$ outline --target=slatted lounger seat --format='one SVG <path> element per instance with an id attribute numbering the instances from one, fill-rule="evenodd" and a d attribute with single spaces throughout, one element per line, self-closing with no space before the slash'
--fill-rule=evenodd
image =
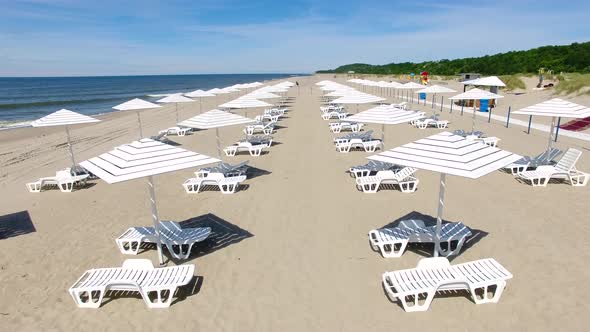
<path id="1" fill-rule="evenodd" d="M 405 193 L 410 193 L 416 191 L 419 180 L 412 175 L 418 170 L 411 167 L 405 167 L 397 172 L 390 170 L 378 171 L 375 176 L 365 176 L 356 178 L 356 184 L 357 188 L 365 193 L 376 193 L 382 184 L 391 184 L 399 186 L 400 190 Z"/>
<path id="2" fill-rule="evenodd" d="M 448 127 L 449 121 L 445 120 L 424 119 L 423 120 L 419 120 L 415 122 L 415 126 L 420 129 L 425 129 L 430 126 L 435 127 L 439 129 L 443 129 Z"/>
<path id="3" fill-rule="evenodd" d="M 148 308 L 165 308 L 169 307 L 178 287 L 187 285 L 194 277 L 195 266 L 191 264 L 169 267 L 155 268 L 149 259 L 129 259 L 124 261 L 121 267 L 92 269 L 85 272 L 69 289 L 69 293 L 80 308 L 99 308 L 105 295 L 109 291 L 118 291 L 139 292 Z"/>
<path id="4" fill-rule="evenodd" d="M 530 182 L 533 187 L 540 186 L 546 187 L 547 184 L 551 178 L 563 179 L 567 179 L 572 186 L 586 186 L 590 178 L 590 174 L 579 171 L 574 167 L 581 156 L 582 152 L 576 149 L 569 148 L 555 166 L 547 165 L 538 167 L 533 171 L 525 171 L 518 174 L 518 177 L 523 180 Z"/>
<path id="5" fill-rule="evenodd" d="M 262 133 L 265 135 L 270 135 L 272 134 L 274 130 L 274 126 L 273 122 L 264 123 L 262 122 L 252 124 L 248 125 L 244 128 L 244 133 L 247 135 L 253 135 L 257 133 Z"/>
<path id="6" fill-rule="evenodd" d="M 437 292 L 448 291 L 468 290 L 476 304 L 491 303 L 498 302 L 506 285 L 506 281 L 512 278 L 512 274 L 494 259 L 490 258 L 473 261 L 461 264 L 451 265 L 445 257 L 420 259 L 417 268 L 386 272 L 382 276 L 382 283 L 388 297 L 393 301 L 399 300 L 406 312 L 427 311 L 434 297 Z"/>
<path id="7" fill-rule="evenodd" d="M 249 152 L 250 155 L 257 157 L 261 155 L 263 149 L 268 147 L 267 144 L 260 143 L 258 144 L 253 144 L 249 142 L 240 142 L 224 148 L 224 153 L 228 156 L 235 156 L 237 153 L 245 151 Z"/>
<path id="8" fill-rule="evenodd" d="M 555 164 L 554 159 L 562 153 L 562 151 L 555 148 L 551 148 L 536 156 L 532 157 L 526 156 L 515 162 L 504 167 L 504 170 L 509 171 L 514 175 L 518 174 L 525 171 L 535 169 L 540 166 L 546 165 L 550 165 Z"/>
<path id="9" fill-rule="evenodd" d="M 382 147 L 382 141 L 378 139 L 358 139 L 354 138 L 344 142 L 340 142 L 336 144 L 336 150 L 341 153 L 349 153 L 352 148 L 358 148 L 362 149 L 366 152 L 375 152 L 377 149 Z"/>
<path id="10" fill-rule="evenodd" d="M 232 176 L 227 177 L 220 173 L 211 173 L 206 177 L 202 177 L 190 178 L 185 181 L 182 185 L 185 190 L 187 194 L 194 194 L 199 193 L 202 186 L 210 185 L 217 186 L 222 194 L 233 194 L 239 186 L 241 182 L 246 181 L 246 175 Z"/>
<path id="11" fill-rule="evenodd" d="M 361 131 L 364 125 L 363 123 L 350 122 L 346 121 L 341 121 L 339 122 L 333 122 L 329 124 L 329 125 L 331 132 L 335 133 L 339 133 L 343 130 L 349 130 L 355 133 Z"/>
<path id="12" fill-rule="evenodd" d="M 35 181 L 26 184 L 27 189 L 32 193 L 36 193 L 40 192 L 45 187 L 52 187 L 57 186 L 61 192 L 72 192 L 75 185 L 85 186 L 87 180 L 90 175 L 89 174 L 73 175 L 72 176 L 70 168 L 65 168 L 67 169 L 57 171 L 55 177 L 42 177 Z"/>
<path id="13" fill-rule="evenodd" d="M 368 176 L 372 175 L 376 175 L 377 172 L 387 170 L 391 170 L 396 171 L 400 169 L 400 167 L 394 164 L 379 161 L 371 160 L 366 164 L 349 168 L 349 174 L 355 178 Z"/>
<path id="14" fill-rule="evenodd" d="M 177 223 L 172 221 L 159 221 L 159 227 L 161 244 L 165 245 L 171 255 L 177 259 L 183 260 L 189 257 L 193 245 L 208 238 L 211 232 L 211 227 L 183 228 Z M 143 244 L 153 244 L 157 243 L 158 239 L 155 232 L 154 227 L 130 227 L 114 241 L 122 254 L 137 255 Z"/>
<path id="15" fill-rule="evenodd" d="M 401 257 L 405 250 L 408 243 L 435 243 L 436 226 L 432 226 L 426 227 L 422 220 L 411 220 L 403 220 L 395 227 L 390 227 L 373 230 L 369 232 L 369 240 L 371 247 L 374 251 L 379 251 L 384 258 Z M 457 255 L 461 250 L 464 243 L 472 234 L 470 229 L 459 221 L 458 223 L 446 223 L 441 226 L 441 231 L 439 239 L 439 247 L 436 249 L 441 256 L 445 256 Z"/>
<path id="16" fill-rule="evenodd" d="M 163 130 L 159 131 L 159 134 L 170 135 L 184 136 L 188 133 L 192 131 L 192 128 L 191 128 L 171 127 L 170 128 Z"/>
<path id="17" fill-rule="evenodd" d="M 255 118 L 256 121 L 261 122 L 265 120 L 270 120 L 270 123 L 275 123 L 279 121 L 280 115 L 276 114 L 264 113 L 266 114 L 258 115 Z"/>

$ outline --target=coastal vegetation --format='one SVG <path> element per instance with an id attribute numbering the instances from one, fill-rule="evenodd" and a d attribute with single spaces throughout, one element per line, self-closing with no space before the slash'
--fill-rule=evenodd
<path id="1" fill-rule="evenodd" d="M 590 73 L 590 42 L 584 42 L 558 46 L 545 46 L 524 51 L 514 51 L 479 57 L 456 59 L 452 60 L 446 59 L 416 63 L 412 62 L 394 63 L 382 65 L 373 65 L 360 63 L 344 65 L 332 70 L 321 70 L 317 73 L 347 73 L 351 71 L 362 74 L 398 74 L 419 73 L 425 70 L 434 75 L 453 75 L 471 72 L 490 75 L 537 74 L 540 68 L 557 73 L 565 72 L 572 73 Z"/>

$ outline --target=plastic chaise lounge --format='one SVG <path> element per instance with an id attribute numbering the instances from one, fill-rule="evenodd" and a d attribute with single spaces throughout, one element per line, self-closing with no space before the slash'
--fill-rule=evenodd
<path id="1" fill-rule="evenodd" d="M 183 128 L 179 127 L 175 126 L 177 127 L 170 127 L 170 128 L 159 131 L 159 135 L 162 134 L 166 135 L 170 135 L 185 136 L 186 134 L 191 132 L 193 130 L 190 128 Z"/>
<path id="2" fill-rule="evenodd" d="M 90 174 L 72 175 L 70 167 L 63 170 L 57 171 L 55 177 L 43 177 L 33 182 L 27 183 L 26 186 L 29 192 L 35 193 L 40 192 L 45 187 L 52 187 L 57 186 L 61 192 L 72 192 L 75 185 L 79 185 L 84 186 Z"/>
<path id="3" fill-rule="evenodd" d="M 252 156 L 257 157 L 261 155 L 263 149 L 268 147 L 268 145 L 263 143 L 253 143 L 246 141 L 242 141 L 232 145 L 224 148 L 224 153 L 228 156 L 235 156 L 237 153 L 246 151 Z"/>
<path id="4" fill-rule="evenodd" d="M 208 238 L 211 232 L 211 227 L 183 228 L 177 223 L 172 221 L 160 221 L 158 230 L 160 234 L 160 240 L 162 245 L 166 246 L 169 252 L 175 259 L 184 260 L 188 258 L 193 245 Z M 115 240 L 117 246 L 123 254 L 137 255 L 143 244 L 156 244 L 158 240 L 154 227 L 130 227 Z"/>
<path id="5" fill-rule="evenodd" d="M 409 243 L 435 243 L 436 226 L 426 226 L 422 220 L 413 220 L 403 220 L 395 227 L 390 227 L 373 230 L 369 232 L 369 240 L 371 247 L 374 251 L 379 251 L 384 258 L 401 257 Z M 461 222 L 455 223 L 444 223 L 441 227 L 441 231 L 437 251 L 440 255 L 445 257 L 458 254 L 461 250 L 464 243 L 472 234 L 470 229 Z"/>
<path id="6" fill-rule="evenodd" d="M 273 142 L 273 137 L 268 135 L 261 136 L 257 135 L 253 136 L 250 136 L 245 139 L 243 139 L 237 142 L 248 142 L 255 145 L 266 145 L 267 148 L 271 147 Z"/>
<path id="7" fill-rule="evenodd" d="M 361 123 L 344 121 L 340 121 L 338 122 L 333 122 L 329 124 L 329 125 L 331 132 L 335 133 L 339 133 L 343 130 L 349 130 L 355 133 L 361 131 L 365 124 Z"/>
<path id="8" fill-rule="evenodd" d="M 329 120 L 333 118 L 335 118 L 341 120 L 342 120 L 348 116 L 348 113 L 343 111 L 329 111 L 327 112 L 322 114 L 322 119 L 325 120 Z"/>
<path id="9" fill-rule="evenodd" d="M 367 164 L 351 167 L 348 171 L 351 176 L 355 178 L 363 177 L 372 175 L 376 175 L 376 173 L 380 171 L 390 170 L 397 171 L 401 167 L 394 164 L 374 160 L 370 160 Z"/>
<path id="10" fill-rule="evenodd" d="M 249 161 L 245 161 L 235 165 L 228 164 L 230 163 L 221 162 L 217 165 L 212 167 L 208 167 L 202 168 L 195 172 L 195 177 L 207 177 L 211 173 L 221 173 L 225 176 L 245 175 L 247 171 Z"/>
<path id="11" fill-rule="evenodd" d="M 265 120 L 269 120 L 271 122 L 269 123 L 274 123 L 278 122 L 278 121 L 281 116 L 282 115 L 277 114 L 265 113 L 261 115 L 257 115 L 255 118 L 256 121 L 261 122 Z"/>
<path id="12" fill-rule="evenodd" d="M 274 129 L 274 124 L 273 122 L 269 122 L 265 123 L 261 121 L 259 122 L 247 125 L 244 129 L 244 133 L 247 135 L 253 135 L 257 133 L 262 133 L 265 135 L 270 135 L 273 133 Z"/>
<path id="13" fill-rule="evenodd" d="M 435 127 L 439 129 L 443 129 L 448 127 L 449 121 L 447 120 L 437 120 L 429 118 L 428 119 L 418 120 L 415 123 L 416 128 L 423 129 L 425 129 L 430 126 Z"/>
<path id="14" fill-rule="evenodd" d="M 391 301 L 399 301 L 406 312 L 427 311 L 433 299 L 437 292 L 444 292 L 464 290 L 469 291 L 474 302 L 478 304 L 498 302 L 506 285 L 506 281 L 512 278 L 512 274 L 499 263 L 491 258 L 478 260 L 460 264 L 451 265 L 447 258 L 440 257 L 434 258 L 424 258 L 420 260 L 416 268 L 387 272 L 382 275 L 382 283 L 388 297 Z"/>
<path id="15" fill-rule="evenodd" d="M 199 177 L 191 178 L 187 179 L 182 185 L 185 190 L 187 194 L 194 194 L 199 193 L 201 188 L 208 185 L 217 186 L 222 194 L 231 194 L 235 193 L 241 182 L 245 181 L 247 177 L 246 175 L 235 175 L 227 176 L 223 173 L 210 173 L 205 177 Z"/>
<path id="16" fill-rule="evenodd" d="M 357 188 L 365 193 L 376 193 L 382 184 L 390 184 L 399 186 L 400 190 L 405 193 L 411 193 L 416 191 L 419 181 L 419 180 L 412 175 L 418 170 L 411 167 L 405 167 L 396 172 L 389 170 L 378 171 L 376 175 L 372 176 L 357 177 L 355 180 Z"/>
<path id="17" fill-rule="evenodd" d="M 148 308 L 165 308 L 169 307 L 178 287 L 187 285 L 194 277 L 195 266 L 191 264 L 167 267 L 155 268 L 149 259 L 129 259 L 124 261 L 121 267 L 92 269 L 85 272 L 69 289 L 69 293 L 80 308 L 99 308 L 105 295 L 109 291 L 139 292 Z"/>
<path id="18" fill-rule="evenodd" d="M 518 160 L 511 164 L 507 165 L 504 169 L 511 172 L 511 174 L 516 175 L 522 172 L 529 170 L 535 169 L 540 166 L 547 165 L 551 165 L 555 164 L 554 159 L 562 153 L 562 151 L 555 148 L 551 148 L 536 156 L 532 157 L 526 156 Z"/>
<path id="19" fill-rule="evenodd" d="M 545 187 L 551 178 L 559 179 L 567 179 L 572 186 L 583 186 L 587 185 L 590 175 L 590 174 L 578 171 L 575 166 L 582 154 L 582 152 L 570 147 L 555 165 L 545 165 L 537 167 L 536 170 L 520 172 L 517 176 L 521 179 L 530 182 L 533 187 L 540 186 Z"/>

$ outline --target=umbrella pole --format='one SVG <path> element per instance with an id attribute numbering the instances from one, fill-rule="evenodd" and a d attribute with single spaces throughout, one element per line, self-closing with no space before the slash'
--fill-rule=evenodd
<path id="1" fill-rule="evenodd" d="M 555 127 L 555 122 L 556 118 L 554 117 L 552 117 L 551 125 L 549 133 L 549 136 L 547 150 L 548 152 L 551 148 L 552 144 L 553 134 Z"/>
<path id="2" fill-rule="evenodd" d="M 70 155 L 72 164 L 72 170 L 74 170 L 76 164 L 75 161 L 73 150 L 71 142 L 70 135 L 69 126 L 66 125 L 65 128 L 66 126 L 67 141 Z"/>
<path id="3" fill-rule="evenodd" d="M 140 113 L 141 112 L 137 111 L 138 124 L 139 128 L 139 139 L 142 139 L 143 138 L 142 127 L 140 115 Z"/>
<path id="4" fill-rule="evenodd" d="M 385 124 L 382 124 L 382 134 L 381 136 L 382 144 L 384 143 L 385 131 Z"/>
<path id="5" fill-rule="evenodd" d="M 178 107 L 178 103 L 175 103 L 176 119 L 176 124 L 180 123 L 179 122 L 179 116 Z"/>
<path id="6" fill-rule="evenodd" d="M 220 145 L 219 128 L 217 127 L 215 128 L 216 136 L 216 142 L 218 158 L 221 159 L 221 149 Z"/>
<path id="7" fill-rule="evenodd" d="M 439 256 L 438 250 L 440 246 L 440 236 L 442 223 L 442 219 L 444 207 L 444 201 L 446 185 L 446 174 L 441 172 L 440 176 L 439 199 L 438 209 L 437 213 L 437 217 L 436 232 L 434 240 L 434 258 Z"/>
<path id="8" fill-rule="evenodd" d="M 164 265 L 162 249 L 162 246 L 158 229 L 159 223 L 159 219 L 156 200 L 155 191 L 153 180 L 153 176 L 148 176 L 148 186 L 150 197 L 150 202 L 154 227 L 157 240 L 157 246 L 159 263 L 161 266 Z"/>
<path id="9" fill-rule="evenodd" d="M 202 97 L 200 97 L 199 100 L 199 114 L 203 113 L 202 112 Z"/>
<path id="10" fill-rule="evenodd" d="M 476 102 L 477 101 L 473 100 L 473 112 L 472 123 L 472 127 L 471 131 L 473 135 L 473 133 L 475 128 L 476 114 Z"/>

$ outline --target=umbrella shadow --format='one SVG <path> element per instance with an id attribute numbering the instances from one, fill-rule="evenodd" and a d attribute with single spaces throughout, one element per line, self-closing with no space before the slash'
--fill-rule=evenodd
<path id="1" fill-rule="evenodd" d="M 436 217 L 426 215 L 416 211 L 413 211 L 383 226 L 382 228 L 394 228 L 399 226 L 400 222 L 407 220 L 419 220 L 423 221 L 426 227 L 436 226 Z M 407 250 L 411 251 L 423 257 L 432 257 L 434 250 L 434 243 L 411 243 L 407 245 Z M 462 247 L 461 252 L 462 253 L 468 250 L 484 238 L 490 234 L 482 230 L 476 229 L 470 227 L 471 231 L 472 235 L 466 239 Z M 452 221 L 444 219 L 442 221 L 443 224 L 457 221 Z M 453 260 L 458 256 L 456 255 L 447 257 L 451 261 Z M 470 226 L 467 223 L 466 226 Z"/>
<path id="2" fill-rule="evenodd" d="M 238 243 L 245 239 L 253 237 L 254 235 L 238 226 L 227 221 L 211 213 L 206 214 L 179 222 L 182 228 L 211 227 L 211 234 L 207 239 L 193 246 L 192 252 L 189 259 L 192 259 L 204 256 L 212 253 L 216 251 Z"/>
<path id="3" fill-rule="evenodd" d="M 246 171 L 247 179 L 253 179 L 258 177 L 272 174 L 272 172 L 266 170 L 251 166 L 248 166 L 247 170 Z"/>
<path id="4" fill-rule="evenodd" d="M 5 239 L 31 233 L 36 232 L 36 230 L 29 215 L 28 211 L 21 211 L 14 213 L 0 216 L 0 239 Z"/>

